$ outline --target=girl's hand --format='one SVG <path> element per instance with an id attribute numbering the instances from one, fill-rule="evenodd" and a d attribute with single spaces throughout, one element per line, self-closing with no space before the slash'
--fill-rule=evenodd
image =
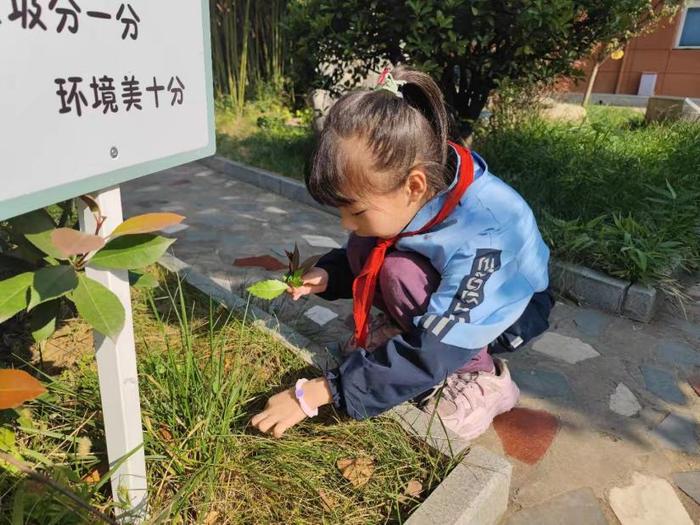
<path id="1" fill-rule="evenodd" d="M 301 297 L 307 295 L 321 293 L 325 291 L 327 287 L 329 276 L 326 270 L 316 267 L 314 267 L 302 277 L 303 285 L 298 287 L 288 287 L 287 292 L 291 295 L 293 300 L 296 301 Z"/>
<path id="2" fill-rule="evenodd" d="M 293 426 L 304 420 L 306 416 L 295 397 L 294 387 L 270 397 L 264 410 L 252 418 L 251 424 L 263 433 L 270 433 L 277 438 L 281 437 L 284 432 Z"/>
<path id="3" fill-rule="evenodd" d="M 287 430 L 305 419 L 306 415 L 301 408 L 296 398 L 294 387 L 270 397 L 264 410 L 252 418 L 251 424 L 261 432 L 269 433 L 278 438 Z M 332 402 L 332 394 L 324 377 L 309 380 L 302 386 L 306 403 L 313 409 Z"/>

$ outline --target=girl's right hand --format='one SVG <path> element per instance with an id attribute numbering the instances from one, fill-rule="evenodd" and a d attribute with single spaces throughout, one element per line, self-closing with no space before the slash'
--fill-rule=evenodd
<path id="1" fill-rule="evenodd" d="M 329 276 L 327 271 L 321 268 L 314 267 L 302 277 L 303 285 L 298 287 L 288 287 L 287 291 L 292 297 L 294 301 L 298 300 L 300 297 L 311 294 L 323 293 L 327 287 Z"/>

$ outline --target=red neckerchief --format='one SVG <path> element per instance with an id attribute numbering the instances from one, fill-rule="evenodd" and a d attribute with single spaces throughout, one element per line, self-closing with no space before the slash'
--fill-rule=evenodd
<path id="1" fill-rule="evenodd" d="M 372 250 L 361 271 L 353 283 L 353 313 L 355 325 L 354 339 L 357 346 L 364 347 L 367 340 L 369 328 L 369 316 L 376 288 L 376 284 L 387 250 L 391 247 L 401 238 L 424 233 L 440 223 L 451 214 L 474 179 L 474 164 L 470 151 L 459 145 L 449 142 L 455 149 L 460 158 L 459 180 L 455 186 L 448 195 L 441 209 L 437 215 L 418 231 L 401 233 L 390 239 L 378 239 L 377 244 Z"/>

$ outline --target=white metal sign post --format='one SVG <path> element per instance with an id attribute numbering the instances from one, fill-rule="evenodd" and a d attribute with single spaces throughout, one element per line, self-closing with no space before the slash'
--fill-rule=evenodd
<path id="1" fill-rule="evenodd" d="M 107 219 L 100 233 L 108 235 L 122 220 L 119 183 L 213 154 L 215 146 L 208 0 L 128 0 L 0 0 L 0 181 L 0 221 L 60 201 L 92 193 Z M 141 516 L 145 515 L 147 493 L 136 361 L 127 272 L 88 270 L 89 276 L 103 283 L 120 298 L 128 316 L 122 332 L 112 339 L 96 336 L 96 354 L 110 466 L 120 465 L 111 481 L 115 500 L 124 501 Z M 81 206 L 81 229 L 94 234 L 95 227 L 93 215 Z"/>
<path id="2" fill-rule="evenodd" d="M 147 488 L 136 358 L 128 272 L 99 270 L 87 267 L 86 272 L 88 276 L 100 282 L 117 295 L 125 309 L 125 323 L 120 333 L 111 340 L 94 331 L 98 375 L 109 464 L 114 465 L 126 456 L 110 480 L 115 501 L 125 500 L 137 520 L 145 516 L 147 509 Z M 105 219 L 101 231 L 105 235 L 109 235 L 122 220 L 122 208 L 119 186 L 93 194 Z M 83 202 L 79 201 L 81 231 L 94 233 L 97 225 L 94 214 Z"/>

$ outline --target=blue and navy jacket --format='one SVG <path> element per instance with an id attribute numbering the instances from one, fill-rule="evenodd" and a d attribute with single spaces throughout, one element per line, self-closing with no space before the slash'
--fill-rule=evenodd
<path id="1" fill-rule="evenodd" d="M 519 321 L 526 326 L 520 333 L 527 340 L 546 329 L 551 302 L 542 307 L 542 300 L 532 300 L 547 290 L 549 251 L 541 236 L 531 209 L 517 192 L 491 173 L 483 159 L 473 152 L 474 180 L 451 215 L 426 233 L 400 238 L 394 249 L 419 253 L 428 258 L 441 277 L 441 283 L 431 297 L 425 314 L 414 318 L 412 329 L 391 339 L 371 352 L 361 349 L 352 352 L 339 367 L 325 372 L 336 405 L 357 420 L 373 416 L 420 395 L 441 382 Z M 321 297 L 329 300 L 352 297 L 352 274 L 343 248 L 327 254 L 316 264 L 329 272 L 329 286 Z M 418 231 L 439 212 L 449 192 L 457 181 L 456 175 L 451 185 L 426 203 L 406 227 L 406 231 Z M 451 163 L 459 174 L 459 156 L 451 149 Z"/>

